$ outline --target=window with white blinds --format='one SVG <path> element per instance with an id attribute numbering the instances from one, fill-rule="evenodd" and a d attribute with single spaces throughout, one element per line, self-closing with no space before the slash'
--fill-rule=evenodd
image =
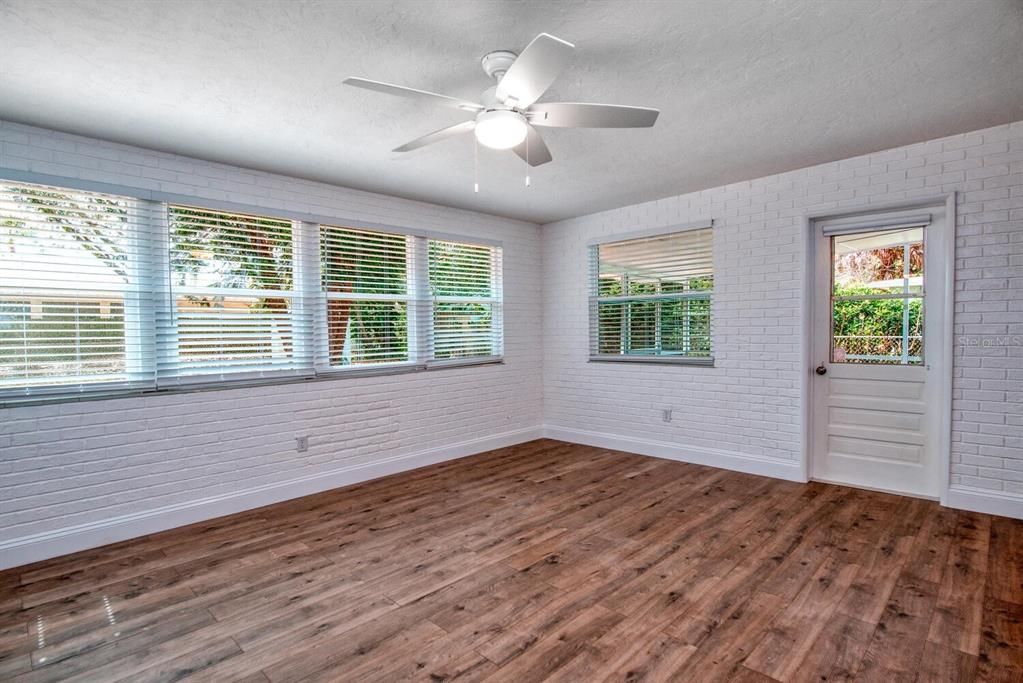
<path id="1" fill-rule="evenodd" d="M 169 315 L 158 319 L 159 360 L 158 381 L 182 382 L 212 380 L 223 376 L 250 377 L 311 374 L 312 362 L 311 347 L 305 340 L 312 323 L 311 311 L 302 305 L 296 286 L 295 269 L 294 224 L 291 220 L 216 211 L 184 206 L 168 206 L 167 215 L 169 238 Z"/>
<path id="2" fill-rule="evenodd" d="M 479 357 L 495 357 L 501 355 L 501 333 L 500 252 L 493 247 L 438 240 L 428 240 L 429 287 L 433 302 L 432 319 L 432 344 L 433 358 L 438 361 Z"/>
<path id="3" fill-rule="evenodd" d="M 501 248 L 413 235 L 310 223 L 285 217 L 241 213 L 0 180 L 0 404 L 95 393 L 169 389 L 178 386 L 317 376 L 361 369 L 425 369 L 435 364 L 493 361 L 501 356 Z"/>
<path id="4" fill-rule="evenodd" d="M 708 227 L 628 240 L 608 242 L 591 246 L 590 346 L 592 360 L 650 360 L 708 364 L 712 362 L 712 333 L 711 302 L 713 287 L 712 230 Z"/>
<path id="5" fill-rule="evenodd" d="M 414 280 L 413 251 L 413 238 L 409 236 L 322 225 L 320 229 L 320 256 L 322 284 L 326 299 L 326 364 L 332 367 L 346 367 L 410 362 L 416 354 L 408 332 L 416 327 L 409 322 L 413 309 L 413 297 L 409 287 Z"/>
<path id="6" fill-rule="evenodd" d="M 153 360 L 151 283 L 145 261 L 144 239 L 139 226 L 145 224 L 141 205 L 130 198 L 42 186 L 0 182 L 0 393 L 28 396 L 58 392 L 72 394 L 92 389 L 125 389 L 151 385 Z"/>

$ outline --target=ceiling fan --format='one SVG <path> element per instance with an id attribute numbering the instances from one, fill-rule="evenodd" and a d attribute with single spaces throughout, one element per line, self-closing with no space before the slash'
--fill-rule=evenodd
<path id="1" fill-rule="evenodd" d="M 396 148 L 394 152 L 407 152 L 473 130 L 479 143 L 494 149 L 511 149 L 533 167 L 552 161 L 551 154 L 535 127 L 574 128 L 625 128 L 653 126 L 659 114 L 657 109 L 618 105 L 587 103 L 537 102 L 570 60 L 575 45 L 542 32 L 519 55 L 507 50 L 492 51 L 481 59 L 483 70 L 497 82 L 482 93 L 479 103 L 417 89 L 355 77 L 345 79 L 344 84 L 455 108 L 474 115 L 473 119 L 432 132 Z"/>

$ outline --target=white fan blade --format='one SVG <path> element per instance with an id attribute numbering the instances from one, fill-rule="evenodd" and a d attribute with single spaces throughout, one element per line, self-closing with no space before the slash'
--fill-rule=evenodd
<path id="1" fill-rule="evenodd" d="M 483 109 L 482 105 L 444 95 L 387 83 L 354 77 L 344 79 L 343 84 L 389 94 L 419 99 L 469 112 L 477 112 Z"/>
<path id="2" fill-rule="evenodd" d="M 499 82 L 496 91 L 496 98 L 503 103 L 518 107 L 525 107 L 536 101 L 550 86 L 568 64 L 574 49 L 573 44 L 542 32 L 520 54 Z"/>
<path id="3" fill-rule="evenodd" d="M 527 162 L 531 166 L 538 166 L 552 161 L 552 157 L 549 150 L 538 132 L 531 126 L 529 126 L 526 139 L 513 149 L 518 156 Z"/>
<path id="4" fill-rule="evenodd" d="M 615 128 L 652 127 L 659 116 L 659 110 L 650 108 L 590 103 L 539 103 L 530 107 L 527 112 L 530 123 L 537 126 L 575 128 Z"/>
<path id="5" fill-rule="evenodd" d="M 471 120 L 435 131 L 409 142 L 393 150 L 393 152 L 408 152 L 422 147 L 454 136 L 463 133 L 472 131 L 475 126 L 475 121 Z"/>

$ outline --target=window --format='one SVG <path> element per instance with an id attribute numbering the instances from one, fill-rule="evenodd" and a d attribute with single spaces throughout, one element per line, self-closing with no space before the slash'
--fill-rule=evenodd
<path id="1" fill-rule="evenodd" d="M 499 284 L 500 263 L 497 251 L 492 247 L 436 240 L 429 240 L 429 284 L 433 302 L 433 357 L 437 360 L 448 360 L 462 358 L 499 356 L 501 352 L 501 320 Z"/>
<path id="2" fill-rule="evenodd" d="M 424 369 L 438 363 L 491 362 L 501 356 L 501 247 L 364 229 L 307 223 L 288 218 L 239 213 L 37 185 L 0 183 L 0 402 L 126 390 L 155 390 L 196 383 L 217 383 L 334 374 L 357 369 Z"/>
<path id="3" fill-rule="evenodd" d="M 416 354 L 410 346 L 409 330 L 416 327 L 409 322 L 414 305 L 409 286 L 414 279 L 412 256 L 413 238 L 405 235 L 381 233 L 330 226 L 320 226 L 322 286 L 326 296 L 327 364 L 336 367 L 409 362 Z"/>
<path id="4" fill-rule="evenodd" d="M 711 302 L 713 287 L 712 230 L 708 227 L 621 241 L 601 243 L 591 247 L 591 309 L 590 314 L 591 360 L 644 360 L 707 364 L 712 362 Z"/>
<path id="5" fill-rule="evenodd" d="M 302 313 L 295 284 L 294 225 L 288 220 L 221 212 L 173 205 L 167 208 L 169 230 L 170 316 L 159 323 L 161 351 L 158 380 L 195 381 L 229 375 L 266 376 L 276 374 L 309 374 L 313 364 L 299 337 L 300 329 L 312 323 Z"/>
<path id="6" fill-rule="evenodd" d="M 58 388 L 66 394 L 90 389 L 140 386 L 150 381 L 151 346 L 145 343 L 151 329 L 149 292 L 150 284 L 141 264 L 138 206 L 129 198 L 33 185 L 0 183 L 0 391 L 32 395 Z"/>
<path id="7" fill-rule="evenodd" d="M 850 363 L 918 365 L 923 362 L 924 266 L 924 227 L 909 227 L 903 229 L 849 234 L 832 236 L 832 363 Z"/>

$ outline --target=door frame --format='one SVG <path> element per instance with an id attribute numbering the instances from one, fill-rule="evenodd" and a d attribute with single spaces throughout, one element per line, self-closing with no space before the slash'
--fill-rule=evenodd
<path id="1" fill-rule="evenodd" d="M 810 481 L 812 474 L 813 418 L 812 408 L 814 404 L 813 357 L 814 314 L 817 292 L 814 286 L 815 272 L 816 238 L 815 226 L 817 221 L 861 214 L 918 209 L 945 203 L 946 236 L 940 274 L 944 300 L 942 375 L 936 383 L 939 387 L 937 451 L 941 472 L 939 498 L 941 505 L 948 505 L 951 461 L 952 395 L 954 352 L 953 346 L 955 248 L 957 220 L 956 209 L 956 192 L 883 203 L 856 203 L 838 208 L 805 212 L 801 218 L 803 242 L 803 290 L 801 294 L 801 308 L 800 359 L 802 366 L 800 374 L 801 458 L 800 463 L 803 481 Z"/>

